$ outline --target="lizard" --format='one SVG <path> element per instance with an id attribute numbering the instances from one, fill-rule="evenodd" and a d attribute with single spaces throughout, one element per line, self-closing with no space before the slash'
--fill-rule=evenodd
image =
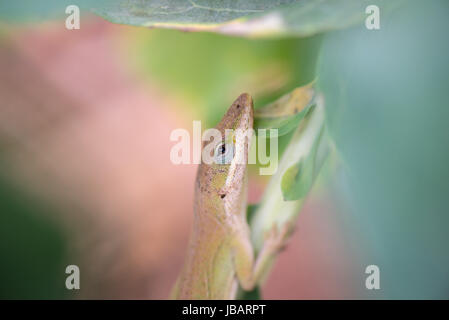
<path id="1" fill-rule="evenodd" d="M 195 184 L 194 203 L 194 219 L 185 262 L 171 294 L 172 299 L 236 299 L 238 284 L 245 290 L 251 290 L 263 277 L 267 259 L 271 259 L 284 245 L 285 232 L 277 230 L 276 225 L 265 236 L 265 242 L 257 257 L 251 244 L 249 228 L 246 215 L 247 209 L 247 184 L 248 178 L 247 169 L 249 149 L 251 135 L 234 133 L 253 131 L 254 114 L 252 97 L 246 93 L 242 93 L 232 104 L 215 129 L 220 131 L 222 139 L 203 142 L 203 150 L 207 147 L 214 152 L 213 156 L 215 161 L 209 164 L 201 162 L 198 168 Z M 229 128 L 234 134 L 228 136 Z"/>

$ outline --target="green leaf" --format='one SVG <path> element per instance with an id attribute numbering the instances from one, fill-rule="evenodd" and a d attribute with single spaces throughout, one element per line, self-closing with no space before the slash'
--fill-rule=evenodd
<path id="1" fill-rule="evenodd" d="M 312 87 L 313 83 L 295 89 L 291 92 L 283 96 L 274 102 L 262 108 L 255 110 L 254 128 L 257 134 L 259 129 L 277 129 L 277 136 L 279 137 L 287 134 L 294 130 L 310 109 L 314 104 L 314 100 L 315 92 Z"/>
<path id="2" fill-rule="evenodd" d="M 153 1 L 131 0 L 113 1 L 105 6 L 97 6 L 94 12 L 111 22 L 139 26 L 177 29 L 191 31 L 205 31 L 251 37 L 296 36 L 304 37 L 330 30 L 340 29 L 362 21 L 366 17 L 365 10 L 366 6 L 370 4 L 370 0 L 282 0 L 278 1 L 266 0 L 241 0 L 237 1 L 205 0 L 157 0 Z"/>
<path id="3" fill-rule="evenodd" d="M 313 178 L 313 167 L 311 166 L 312 162 L 310 161 L 301 160 L 296 164 L 287 169 L 287 171 L 285 172 L 281 181 L 281 188 L 283 192 L 283 196 L 285 201 L 292 200 L 296 200 L 301 198 L 305 196 L 308 192 L 312 184 Z"/>
<path id="4" fill-rule="evenodd" d="M 290 201 L 302 199 L 307 195 L 311 188 L 318 172 L 321 166 L 321 163 L 317 163 L 317 154 L 320 142 L 323 134 L 323 129 L 314 142 L 314 144 L 309 154 L 287 169 L 281 179 L 281 188 L 284 201 Z"/>
<path id="5" fill-rule="evenodd" d="M 266 119 L 260 118 L 256 118 L 255 121 L 254 127 L 257 133 L 259 129 L 268 129 L 266 130 L 274 129 L 278 129 L 277 136 L 279 137 L 287 134 L 296 128 L 301 120 L 309 109 L 307 109 L 295 115 L 287 117 L 273 118 Z"/>
<path id="6" fill-rule="evenodd" d="M 249 225 L 251 221 L 256 210 L 258 206 L 257 204 L 249 204 L 247 207 L 247 221 Z"/>

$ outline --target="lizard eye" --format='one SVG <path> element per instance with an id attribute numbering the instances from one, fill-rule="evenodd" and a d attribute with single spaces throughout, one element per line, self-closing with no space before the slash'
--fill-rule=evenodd
<path id="1" fill-rule="evenodd" d="M 214 156 L 214 160 L 216 164 L 229 164 L 232 160 L 234 156 L 234 145 L 229 143 L 219 143 L 215 149 Z"/>

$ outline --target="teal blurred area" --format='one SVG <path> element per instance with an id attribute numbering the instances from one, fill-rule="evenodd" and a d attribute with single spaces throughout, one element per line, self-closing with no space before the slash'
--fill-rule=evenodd
<path id="1" fill-rule="evenodd" d="M 4 1 L 0 2 L 0 23 L 2 20 L 11 23 L 31 23 L 42 22 L 51 19 L 57 19 L 62 17 L 66 17 L 65 14 L 66 8 L 71 5 L 75 5 L 82 9 L 89 9 L 95 6 L 100 6 L 112 1 L 118 1 L 116 0 L 79 0 L 75 2 L 68 0 L 43 0 L 39 1 L 29 0 L 22 0 L 20 1 Z"/>
<path id="2" fill-rule="evenodd" d="M 399 10 L 384 14 L 381 1 L 381 30 L 370 31 L 361 26 L 348 30 L 329 34 L 324 41 L 319 64 L 319 85 L 324 94 L 328 115 L 327 122 L 338 149 L 342 168 L 336 178 L 334 191 L 336 199 L 343 196 L 346 201 L 341 204 L 341 211 L 346 217 L 345 231 L 356 235 L 359 242 L 355 244 L 362 253 L 361 266 L 372 264 L 380 266 L 381 280 L 381 290 L 377 292 L 361 291 L 361 295 L 367 298 L 422 299 L 449 299 L 449 134 L 449 43 L 448 39 L 449 21 L 449 1 L 410 1 Z"/>

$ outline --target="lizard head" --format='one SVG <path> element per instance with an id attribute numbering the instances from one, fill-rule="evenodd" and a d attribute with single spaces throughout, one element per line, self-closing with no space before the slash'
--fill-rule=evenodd
<path id="1" fill-rule="evenodd" d="M 246 211 L 246 169 L 248 161 L 248 151 L 253 131 L 253 102 L 251 97 L 248 93 L 243 93 L 235 100 L 219 123 L 215 128 L 218 135 L 203 144 L 203 154 L 209 154 L 213 162 L 209 163 L 202 162 L 199 167 L 197 179 L 197 188 L 196 192 L 203 196 L 203 200 L 207 200 L 214 208 L 224 206 L 227 212 L 240 211 L 244 209 L 237 205 L 243 201 Z"/>

